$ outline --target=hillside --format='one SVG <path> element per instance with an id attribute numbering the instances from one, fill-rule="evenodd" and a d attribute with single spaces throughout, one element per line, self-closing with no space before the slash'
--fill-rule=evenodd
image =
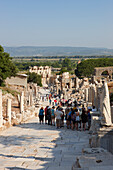
<path id="1" fill-rule="evenodd" d="M 113 55 L 113 49 L 101 48 L 96 48 L 80 47 L 56 47 L 52 46 L 46 47 L 30 46 L 23 46 L 19 47 L 4 47 L 5 51 L 9 53 L 12 57 L 21 56 L 71 56 L 75 55 L 80 56 L 84 56 L 101 55 Z"/>

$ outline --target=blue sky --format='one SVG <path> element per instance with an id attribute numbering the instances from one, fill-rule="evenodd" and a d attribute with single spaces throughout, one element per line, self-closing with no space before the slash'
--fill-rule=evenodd
<path id="1" fill-rule="evenodd" d="M 0 40 L 0 44 L 4 46 L 63 46 L 86 47 L 100 47 L 113 48 L 113 0 L 0 0 Z"/>

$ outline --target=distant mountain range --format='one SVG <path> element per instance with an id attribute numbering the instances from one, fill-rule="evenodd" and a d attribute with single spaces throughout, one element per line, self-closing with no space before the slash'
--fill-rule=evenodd
<path id="1" fill-rule="evenodd" d="M 41 46 L 43 47 L 35 46 L 23 46 L 19 47 L 4 47 L 5 52 L 11 53 L 10 54 L 10 56 L 14 57 L 18 57 L 22 56 L 20 57 L 29 56 L 87 56 L 104 55 L 113 55 L 113 49 L 101 48 L 96 48 L 80 47 L 65 47 L 51 46 L 45 47 Z"/>

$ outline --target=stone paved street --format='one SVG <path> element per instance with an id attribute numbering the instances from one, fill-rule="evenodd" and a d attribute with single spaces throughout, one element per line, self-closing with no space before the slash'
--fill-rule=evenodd
<path id="1" fill-rule="evenodd" d="M 8 129 L 0 133 L 0 170 L 7 169 L 7 170 L 11 169 L 18 170 L 25 169 L 30 170 L 34 169 L 43 170 L 71 170 L 71 168 L 76 159 L 76 155 L 77 156 L 81 155 L 82 148 L 87 147 L 88 143 L 88 132 L 73 131 L 69 129 L 63 128 L 58 130 L 55 126 L 49 126 L 44 124 L 40 125 L 37 118 L 32 118 L 32 119 L 23 124 L 16 126 L 11 127 Z"/>

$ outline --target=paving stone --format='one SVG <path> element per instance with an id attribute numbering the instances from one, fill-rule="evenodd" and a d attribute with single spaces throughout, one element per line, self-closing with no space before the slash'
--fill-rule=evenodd
<path id="1" fill-rule="evenodd" d="M 8 167 L 11 167 L 12 169 L 17 168 L 17 170 L 21 169 L 25 169 L 29 170 L 34 169 L 42 170 L 40 169 L 47 170 L 65 170 L 70 170 L 72 166 L 73 162 L 75 162 L 76 158 L 76 156 L 79 156 L 82 152 L 83 147 L 88 143 L 88 136 L 90 135 L 85 132 L 80 132 L 68 130 L 69 129 L 63 128 L 58 130 L 57 131 L 55 126 L 42 125 L 38 124 L 37 119 L 38 118 L 31 118 L 33 119 L 29 120 L 25 123 L 18 126 L 15 126 L 8 129 L 3 132 L 1 132 L 0 143 L 0 163 L 1 167 L 8 169 Z"/>
<path id="2" fill-rule="evenodd" d="M 89 170 L 113 170 L 113 166 L 108 165 L 106 166 L 99 166 L 93 167 L 89 167 Z"/>
<path id="3" fill-rule="evenodd" d="M 53 167 L 55 166 L 51 167 L 50 167 L 46 170 L 71 170 L 71 165 L 69 166 L 65 165 L 67 166 L 59 166 Z"/>

